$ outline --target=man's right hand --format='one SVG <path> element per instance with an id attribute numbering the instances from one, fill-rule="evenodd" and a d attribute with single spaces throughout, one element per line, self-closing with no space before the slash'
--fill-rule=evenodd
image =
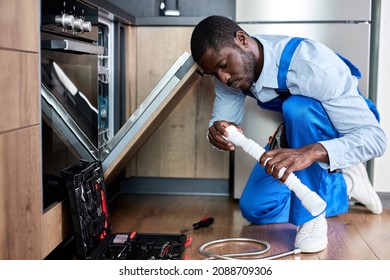
<path id="1" fill-rule="evenodd" d="M 232 151 L 235 149 L 235 146 L 230 142 L 226 140 L 223 136 L 227 137 L 228 136 L 228 132 L 226 131 L 226 127 L 232 125 L 236 126 L 238 130 L 242 133 L 242 129 L 236 124 L 231 122 L 223 121 L 215 121 L 211 127 L 209 127 L 208 132 L 208 136 L 209 142 L 219 150 Z"/>

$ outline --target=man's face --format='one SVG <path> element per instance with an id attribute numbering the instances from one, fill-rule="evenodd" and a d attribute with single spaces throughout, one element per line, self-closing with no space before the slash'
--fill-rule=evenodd
<path id="1" fill-rule="evenodd" d="M 256 57 L 248 48 L 242 48 L 238 43 L 236 47 L 224 47 L 218 52 L 213 49 L 208 49 L 206 52 L 197 63 L 203 70 L 205 74 L 210 74 L 215 76 L 223 83 L 234 88 L 244 90 L 248 90 L 255 81 L 256 71 Z"/>

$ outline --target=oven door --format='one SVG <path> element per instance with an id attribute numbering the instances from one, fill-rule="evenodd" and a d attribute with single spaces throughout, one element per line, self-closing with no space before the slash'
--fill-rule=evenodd
<path id="1" fill-rule="evenodd" d="M 95 160 L 99 158 L 98 149 L 98 113 L 97 109 L 98 87 L 98 55 L 103 53 L 103 48 L 92 43 L 47 32 L 41 32 L 41 95 L 42 119 L 43 193 L 44 209 L 64 198 L 64 190 L 60 186 L 60 175 L 62 170 L 78 162 L 82 159 L 89 160 Z"/>
<path id="2" fill-rule="evenodd" d="M 97 104 L 98 94 L 98 55 L 103 53 L 103 48 L 90 43 L 72 40 L 49 34 L 42 33 L 41 68 L 41 81 L 47 90 L 58 102 L 72 118 L 80 129 L 84 132 L 87 139 L 95 146 L 97 146 L 98 118 Z"/>

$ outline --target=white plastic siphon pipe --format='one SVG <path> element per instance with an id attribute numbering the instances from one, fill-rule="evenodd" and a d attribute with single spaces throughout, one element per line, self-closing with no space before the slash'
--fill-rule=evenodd
<path id="1" fill-rule="evenodd" d="M 326 208 L 326 202 L 316 193 L 312 191 L 297 178 L 295 174 L 291 173 L 285 182 L 285 185 L 296 194 L 296 195 L 301 201 L 304 207 L 314 216 L 321 214 Z M 263 153 L 265 152 L 265 149 L 252 140 L 245 137 L 244 134 L 240 133 L 235 126 L 228 126 L 226 129 L 229 135 L 226 139 L 234 144 L 234 145 L 242 147 L 245 152 L 246 152 L 258 161 Z M 286 169 L 284 166 L 280 171 L 278 175 L 279 179 L 282 177 Z"/>

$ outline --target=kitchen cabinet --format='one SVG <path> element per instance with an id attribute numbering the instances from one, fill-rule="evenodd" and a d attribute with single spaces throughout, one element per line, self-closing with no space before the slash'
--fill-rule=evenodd
<path id="1" fill-rule="evenodd" d="M 212 80 L 208 78 L 200 78 L 188 90 L 178 105 L 173 108 L 169 115 L 143 145 L 132 161 L 128 168 L 129 176 L 164 178 L 190 178 L 229 179 L 229 154 L 217 151 L 211 147 L 206 139 L 206 134 L 214 98 L 214 92 Z M 183 51 L 190 52 L 189 45 L 193 27 L 131 27 L 134 31 L 136 39 L 134 62 L 131 71 L 136 71 L 135 89 L 128 94 L 136 97 L 133 103 L 133 111 L 153 88 L 168 68 Z M 129 42 L 134 41 L 129 37 Z"/>
<path id="2" fill-rule="evenodd" d="M 14 1 L 0 1 L 0 9 L 2 13 L 0 21 L 3 30 L 0 42 L 0 88 L 2 100 L 0 104 L 0 239 L 0 259 L 41 259 L 41 218 L 42 212 L 41 183 L 40 126 L 39 84 L 39 33 L 38 10 L 39 0 L 16 0 Z M 15 20 L 23 17 L 23 21 Z"/>

